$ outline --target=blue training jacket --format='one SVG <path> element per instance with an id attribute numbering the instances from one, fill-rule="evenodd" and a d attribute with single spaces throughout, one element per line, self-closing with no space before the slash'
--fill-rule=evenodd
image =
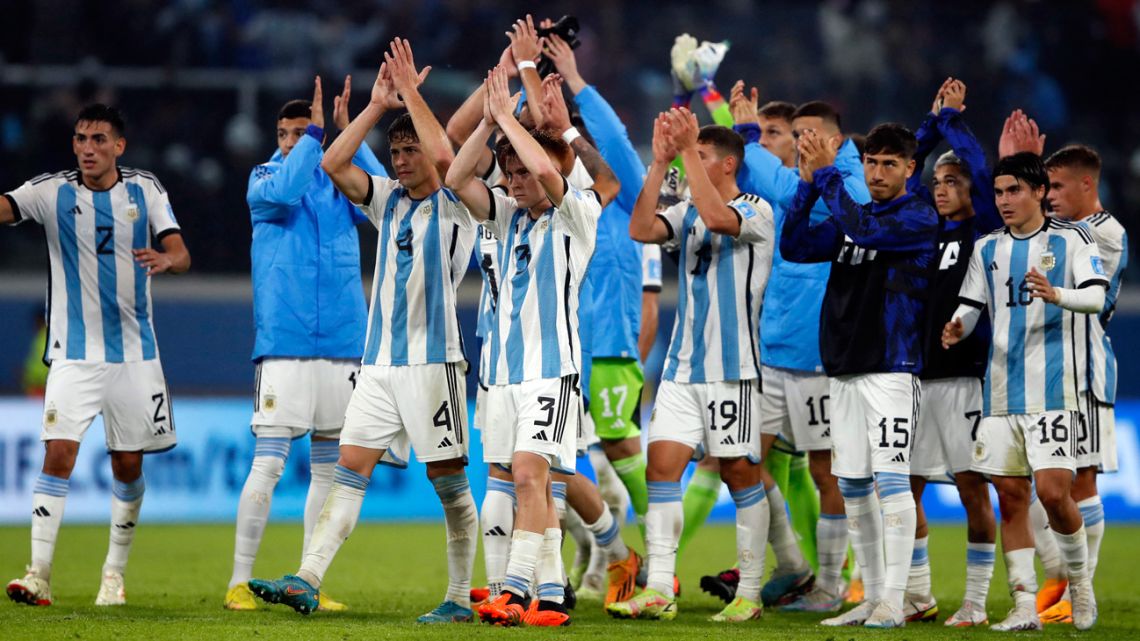
<path id="1" fill-rule="evenodd" d="M 777 244 L 770 275 L 765 291 L 760 322 L 761 362 L 767 366 L 800 371 L 823 373 L 819 339 L 820 310 L 830 272 L 830 263 L 793 263 L 784 259 Z M 786 211 L 796 194 L 800 180 L 798 169 L 784 167 L 780 159 L 759 145 L 759 126 L 737 125 L 736 129 L 745 139 L 745 161 L 736 179 L 742 191 L 756 194 L 768 201 L 774 211 L 776 239 L 781 237 Z M 860 204 L 870 203 L 870 195 L 866 187 L 861 160 L 853 142 L 848 138 L 839 149 L 834 165 L 842 177 L 847 193 Z M 821 222 L 832 215 L 821 199 L 812 208 L 810 215 L 812 223 Z"/>
<path id="2" fill-rule="evenodd" d="M 256 166 L 251 173 L 247 193 L 253 227 L 251 253 L 255 331 L 256 335 L 252 358 L 255 362 L 266 357 L 314 357 L 336 359 L 359 359 L 363 351 L 367 315 L 361 278 L 358 234 L 355 226 L 368 219 L 338 191 L 320 166 L 322 130 L 312 125 L 286 158 L 277 150 L 269 162 Z M 366 143 L 361 145 L 352 161 L 371 175 L 388 175 Z"/>
<path id="3" fill-rule="evenodd" d="M 599 152 L 621 183 L 620 191 L 614 200 L 603 209 L 598 227 L 596 248 L 590 263 L 581 296 L 580 325 L 583 342 L 583 359 L 612 357 L 637 359 L 642 287 L 641 245 L 629 237 L 629 220 L 644 180 L 644 166 L 630 141 L 625 127 L 612 108 L 593 86 L 587 86 L 574 97 L 587 129 L 597 145 Z"/>

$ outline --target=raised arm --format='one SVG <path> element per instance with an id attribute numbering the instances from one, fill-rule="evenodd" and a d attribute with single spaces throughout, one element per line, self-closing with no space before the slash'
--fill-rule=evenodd
<path id="1" fill-rule="evenodd" d="M 377 77 L 372 89 L 370 102 L 345 128 L 325 153 L 320 167 L 328 174 L 338 189 L 353 203 L 361 203 L 367 196 L 370 178 L 366 172 L 352 163 L 352 159 L 368 133 L 375 126 L 386 111 L 403 106 L 394 87 L 387 63 L 383 63 L 378 72 Z"/>
<path id="2" fill-rule="evenodd" d="M 949 143 L 957 156 L 963 160 L 969 169 L 971 181 L 971 199 L 977 220 L 975 228 L 979 234 L 986 234 L 1005 225 L 997 209 L 993 194 L 993 178 L 987 162 L 985 154 L 973 133 L 966 124 L 962 116 L 965 107 L 964 103 L 966 88 L 961 81 L 953 80 L 944 93 L 945 97 L 936 122 L 938 130 Z"/>
<path id="3" fill-rule="evenodd" d="M 745 140 L 745 157 L 737 177 L 737 183 L 743 191 L 756 194 L 779 208 L 786 208 L 796 193 L 800 177 L 795 169 L 784 167 L 782 161 L 759 144 L 760 132 L 757 108 L 759 96 L 754 86 L 746 96 L 744 82 L 738 79 L 730 93 L 730 107 L 735 124 L 734 128 Z"/>
<path id="4" fill-rule="evenodd" d="M 310 124 L 306 132 L 282 161 L 280 170 L 271 173 L 259 167 L 252 172 L 247 189 L 247 200 L 253 219 L 261 221 L 281 219 L 288 215 L 289 207 L 298 204 L 311 186 L 314 172 L 322 160 L 322 141 L 324 137 L 324 123 L 321 86 L 319 76 L 314 79 L 314 91 L 310 114 Z M 279 129 L 278 136 L 283 135 L 284 129 Z"/>
<path id="5" fill-rule="evenodd" d="M 543 102 L 549 128 L 560 135 L 573 149 L 594 181 L 592 187 L 599 197 L 603 207 L 613 201 L 620 191 L 621 184 L 611 168 L 596 148 L 571 125 L 568 110 L 562 93 L 562 78 L 557 74 L 550 74 L 543 82 Z"/>
<path id="6" fill-rule="evenodd" d="M 528 14 L 525 19 L 518 19 L 506 34 L 510 40 L 510 51 L 513 67 L 523 86 L 527 100 L 527 105 L 536 128 L 543 128 L 547 126 L 547 117 L 543 104 L 542 78 L 538 74 L 536 62 L 541 52 L 541 41 L 537 34 L 532 15 Z"/>
<path id="7" fill-rule="evenodd" d="M 391 44 L 391 50 L 383 55 L 390 70 L 393 86 L 403 99 L 410 115 L 423 152 L 436 170 L 441 182 L 454 158 L 454 151 L 445 131 L 420 93 L 418 88 L 430 70 L 430 66 L 419 73 L 416 68 L 410 43 L 405 39 L 396 38 Z"/>
<path id="8" fill-rule="evenodd" d="M 621 184 L 615 200 L 623 212 L 630 212 L 636 203 L 644 173 L 644 167 L 629 138 L 626 128 L 612 108 L 594 87 L 588 85 L 579 73 L 572 48 L 555 34 L 546 39 L 545 53 L 554 63 L 556 68 L 570 89 L 586 127 L 596 144 L 601 155 Z"/>
<path id="9" fill-rule="evenodd" d="M 479 221 L 486 220 L 489 216 L 491 206 L 490 195 L 484 183 L 478 179 L 478 165 L 487 148 L 488 141 L 496 129 L 488 114 L 478 124 L 460 149 L 445 178 L 445 185 L 460 198 L 473 218 Z M 482 95 L 487 96 L 485 88 Z"/>
<path id="10" fill-rule="evenodd" d="M 696 208 L 700 217 L 711 232 L 737 237 L 740 233 L 741 218 L 738 213 L 726 203 L 710 179 L 699 154 L 697 141 L 699 128 L 696 117 L 691 111 L 674 109 L 670 112 L 667 122 L 669 134 L 680 152 L 685 168 L 692 201 Z"/>
<path id="11" fill-rule="evenodd" d="M 531 174 L 536 177 L 554 206 L 560 206 L 566 189 L 565 179 L 559 170 L 543 149 L 515 118 L 506 74 L 503 70 L 496 68 L 491 71 L 488 92 L 488 103 L 491 116 L 507 138 L 521 162 Z"/>
<path id="12" fill-rule="evenodd" d="M 677 152 L 671 140 L 664 131 L 664 124 L 667 118 L 666 114 L 660 114 L 654 121 L 652 145 L 653 159 L 630 217 L 629 232 L 632 239 L 645 243 L 663 243 L 669 240 L 671 234 L 669 226 L 656 215 L 657 204 L 664 179 L 672 161 Z"/>
<path id="13" fill-rule="evenodd" d="M 802 179 L 797 186 L 797 191 L 786 210 L 780 240 L 780 255 L 786 260 L 797 263 L 808 263 L 827 262 L 834 260 L 842 246 L 844 236 L 833 219 L 829 217 L 818 223 L 811 223 L 811 211 L 820 194 L 813 183 Z"/>

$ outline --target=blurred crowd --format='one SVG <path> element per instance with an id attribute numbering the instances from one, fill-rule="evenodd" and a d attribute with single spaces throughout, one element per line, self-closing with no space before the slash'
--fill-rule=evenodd
<path id="1" fill-rule="evenodd" d="M 308 96 L 311 74 L 320 72 L 328 88 L 338 88 L 345 72 L 375 70 L 388 41 L 397 34 L 413 41 L 417 60 L 436 69 L 424 92 L 444 121 L 500 56 L 510 22 L 536 7 L 533 3 L 497 0 L 273 0 L 40 0 L 6 6 L 0 29 L 0 187 L 7 190 L 36 174 L 75 166 L 68 141 L 75 114 L 83 103 L 100 99 L 121 106 L 128 118 L 126 165 L 153 170 L 167 186 L 199 273 L 248 273 L 250 226 L 244 195 L 250 169 L 273 153 L 274 113 L 285 99 Z M 863 133 L 876 123 L 893 119 L 917 127 L 943 79 L 952 74 L 969 84 L 966 119 L 993 155 L 1001 122 L 1013 108 L 1023 108 L 1047 133 L 1046 152 L 1074 140 L 1092 145 L 1104 156 L 1104 204 L 1135 234 L 1133 212 L 1140 208 L 1140 93 L 1140 3 L 1136 0 L 911 2 L 904 0 L 827 0 L 822 2 L 729 0 L 633 2 L 558 0 L 541 4 L 551 17 L 573 13 L 582 23 L 579 69 L 619 111 L 635 142 L 648 151 L 653 115 L 670 105 L 669 48 L 679 32 L 732 45 L 716 79 L 725 94 L 738 77 L 761 88 L 761 100 L 829 100 L 841 109 L 844 130 Z M 44 270 L 46 263 L 38 228 L 0 232 L 0 268 Z M 178 81 L 177 70 L 211 69 L 248 79 L 243 89 L 255 100 L 240 100 L 237 86 L 190 87 Z M 150 86 L 117 87 L 109 70 L 122 67 L 159 69 L 166 80 Z M 364 105 L 373 76 L 354 77 L 354 110 Z M 293 93 L 257 79 L 272 77 L 297 78 Z M 65 67 L 64 81 L 44 70 Z"/>

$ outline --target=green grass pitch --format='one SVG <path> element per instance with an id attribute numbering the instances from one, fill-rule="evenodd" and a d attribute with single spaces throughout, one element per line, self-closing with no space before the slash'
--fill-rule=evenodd
<path id="1" fill-rule="evenodd" d="M 280 605 L 245 613 L 223 611 L 221 605 L 231 568 L 233 525 L 143 525 L 136 538 L 126 579 L 129 606 L 97 609 L 93 604 L 107 542 L 106 526 L 64 526 L 59 537 L 53 575 L 54 606 L 34 608 L 7 602 L 0 604 L 0 639 L 11 641 L 58 639 L 208 639 L 212 640 L 413 639 L 594 637 L 615 640 L 651 638 L 694 639 L 703 637 L 835 641 L 889 637 L 896 640 L 1010 638 L 984 629 L 949 630 L 940 623 L 958 606 L 964 583 L 964 527 L 932 527 L 930 553 L 934 569 L 934 591 L 941 609 L 939 622 L 890 631 L 819 627 L 820 615 L 769 612 L 759 621 L 735 625 L 713 624 L 707 620 L 721 605 L 698 589 L 699 576 L 728 566 L 734 557 L 734 529 L 727 525 L 705 527 L 678 565 L 683 591 L 677 620 L 670 622 L 609 620 L 598 603 L 580 603 L 570 628 L 549 631 L 497 629 L 479 624 L 427 627 L 414 624 L 415 617 L 438 604 L 446 587 L 443 524 L 362 524 L 355 530 L 330 569 L 324 588 L 334 597 L 351 605 L 350 613 L 301 616 Z M 1070 626 L 1047 626 L 1041 638 L 1140 639 L 1140 597 L 1132 580 L 1140 576 L 1140 555 L 1136 551 L 1140 527 L 1110 526 L 1102 550 L 1096 585 L 1101 617 L 1095 630 L 1080 634 Z M 300 524 L 270 524 L 255 569 L 255 576 L 274 578 L 297 569 L 301 536 Z M 29 545 L 28 527 L 0 527 L 1 579 L 21 576 Z M 999 559 L 989 603 L 991 622 L 1000 618 L 1011 605 L 1004 584 L 1004 567 Z M 476 583 L 483 581 L 482 559 L 476 561 Z M 636 537 L 636 529 L 626 528 L 627 541 Z"/>

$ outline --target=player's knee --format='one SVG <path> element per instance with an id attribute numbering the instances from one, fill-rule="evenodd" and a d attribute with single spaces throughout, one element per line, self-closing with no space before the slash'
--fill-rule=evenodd
<path id="1" fill-rule="evenodd" d="M 290 450 L 290 440 L 286 438 L 257 438 L 255 445 L 254 459 L 251 468 L 251 474 L 258 475 L 275 483 L 281 478 Z"/>
<path id="2" fill-rule="evenodd" d="M 1069 488 L 1060 483 L 1038 483 L 1036 486 L 1038 497 L 1046 511 L 1050 513 L 1054 513 L 1060 510 L 1071 499 L 1069 493 Z"/>
<path id="3" fill-rule="evenodd" d="M 998 496 L 999 508 L 1003 521 L 1010 521 L 1013 515 L 1022 512 L 1028 507 L 1031 489 L 1029 483 L 1022 479 L 1013 479 L 1007 478 L 1001 479 L 995 478 L 993 482 Z"/>
<path id="4" fill-rule="evenodd" d="M 111 453 L 111 463 L 113 476 L 116 480 L 129 483 L 138 479 L 142 474 L 143 454 L 141 451 L 135 452 L 121 452 L 115 451 Z"/>
<path id="5" fill-rule="evenodd" d="M 43 473 L 59 478 L 68 479 L 75 466 L 79 447 L 77 442 L 58 439 L 45 442 L 45 456 L 42 469 Z"/>
<path id="6" fill-rule="evenodd" d="M 844 499 L 856 499 L 870 496 L 875 490 L 874 478 L 855 479 L 839 478 L 838 485 L 840 492 Z"/>

